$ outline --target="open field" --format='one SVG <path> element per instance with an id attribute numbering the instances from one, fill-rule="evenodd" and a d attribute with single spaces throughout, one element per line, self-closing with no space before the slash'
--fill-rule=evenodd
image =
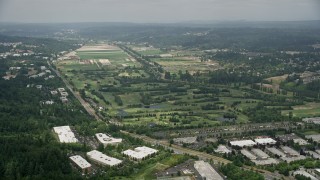
<path id="1" fill-rule="evenodd" d="M 201 62 L 201 60 L 196 57 L 176 57 L 172 58 L 156 58 L 150 59 L 153 61 L 158 63 L 162 66 L 163 66 L 165 70 L 170 72 L 175 73 L 179 72 L 179 70 L 183 71 L 183 72 L 187 70 L 191 73 L 194 73 L 198 71 L 207 71 L 212 70 L 220 68 L 219 67 L 218 63 L 211 61 L 213 62 Z"/>
<path id="2" fill-rule="evenodd" d="M 307 117 L 320 116 L 320 103 L 307 103 L 307 104 L 300 106 L 295 106 L 294 105 L 293 110 L 290 110 L 282 111 L 283 116 L 284 115 L 289 115 L 289 112 L 292 112 L 294 117 Z"/>

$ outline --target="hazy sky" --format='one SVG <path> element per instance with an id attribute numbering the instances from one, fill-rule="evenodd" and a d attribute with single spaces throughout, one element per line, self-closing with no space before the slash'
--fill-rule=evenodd
<path id="1" fill-rule="evenodd" d="M 211 20 L 247 20 L 251 21 L 296 20 L 320 20 L 320 0 L 0 0 L 0 21 L 5 22 L 102 22 L 174 22 L 200 20 L 204 21 Z"/>

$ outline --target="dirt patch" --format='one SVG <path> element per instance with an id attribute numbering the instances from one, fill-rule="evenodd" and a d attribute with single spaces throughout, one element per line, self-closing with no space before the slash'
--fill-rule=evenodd
<path id="1" fill-rule="evenodd" d="M 97 45 L 87 45 L 83 46 L 76 51 L 82 52 L 80 51 L 95 51 L 110 50 L 119 50 L 121 49 L 116 46 L 105 44 L 99 44 Z"/>

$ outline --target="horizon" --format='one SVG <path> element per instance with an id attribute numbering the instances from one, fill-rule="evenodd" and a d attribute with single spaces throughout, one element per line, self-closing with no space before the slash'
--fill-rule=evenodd
<path id="1" fill-rule="evenodd" d="M 95 0 L 91 1 L 75 0 L 67 0 L 63 1 L 59 0 L 54 1 L 46 0 L 30 0 L 26 1 L 18 0 L 0 0 L 0 22 L 33 23 L 59 23 L 106 22 L 145 23 L 176 23 L 208 21 L 218 21 L 222 22 L 235 21 L 252 21 L 256 22 L 267 21 L 301 21 L 320 20 L 320 2 L 317 0 L 306 0 L 302 1 L 296 0 L 244 0 L 240 2 L 233 0 L 200 0 L 196 2 L 189 0 L 165 0 L 161 1 L 153 0 L 137 0 L 133 1 L 125 0 L 118 1 L 114 0 Z"/>

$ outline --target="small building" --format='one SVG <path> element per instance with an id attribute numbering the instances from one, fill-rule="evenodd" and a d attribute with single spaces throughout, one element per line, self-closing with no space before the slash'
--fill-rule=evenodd
<path id="1" fill-rule="evenodd" d="M 220 153 L 227 154 L 233 152 L 227 148 L 227 147 L 223 145 L 219 145 L 217 149 L 213 151 L 217 152 L 215 153 Z"/>
<path id="2" fill-rule="evenodd" d="M 41 88 L 42 90 L 42 85 L 36 85 L 36 88 L 40 90 Z"/>
<path id="3" fill-rule="evenodd" d="M 66 97 L 68 96 L 68 93 L 66 92 L 60 92 L 61 96 Z"/>
<path id="4" fill-rule="evenodd" d="M 47 70 L 46 69 L 46 67 L 44 66 L 40 66 L 40 69 L 43 71 Z"/>
<path id="5" fill-rule="evenodd" d="M 128 156 L 132 159 L 137 160 L 142 160 L 155 154 L 159 151 L 145 146 L 141 146 L 143 147 L 138 147 L 133 150 L 129 149 L 123 152 L 124 155 Z"/>
<path id="6" fill-rule="evenodd" d="M 92 150 L 94 151 L 87 152 L 87 154 L 88 158 L 94 162 L 103 166 L 107 166 L 111 167 L 120 165 L 122 162 L 123 161 L 112 157 L 110 157 L 96 150 Z"/>
<path id="7" fill-rule="evenodd" d="M 254 140 L 256 141 L 255 142 L 260 145 L 272 145 L 276 144 L 276 141 L 274 139 L 270 138 L 258 138 Z"/>
<path id="8" fill-rule="evenodd" d="M 58 88 L 58 90 L 60 93 L 65 91 L 65 88 Z"/>
<path id="9" fill-rule="evenodd" d="M 253 141 L 251 140 L 239 140 L 237 141 L 230 141 L 231 146 L 242 147 L 240 148 L 247 147 L 251 147 L 257 144 Z"/>
<path id="10" fill-rule="evenodd" d="M 92 171 L 92 167 L 90 163 L 88 163 L 85 159 L 78 155 L 73 156 L 69 157 L 73 164 L 83 172 L 81 173 L 90 173 Z"/>
<path id="11" fill-rule="evenodd" d="M 195 161 L 194 166 L 194 167 L 198 172 L 201 175 L 202 179 L 209 180 L 223 180 L 223 179 L 220 175 L 209 163 L 202 161 Z"/>
<path id="12" fill-rule="evenodd" d="M 58 126 L 60 127 L 55 127 L 53 128 L 55 133 L 58 134 L 59 140 L 62 143 L 77 143 L 78 141 L 75 136 L 70 127 L 71 126 Z"/>
<path id="13" fill-rule="evenodd" d="M 55 95 L 59 93 L 55 90 L 54 90 L 50 92 L 52 93 L 50 94 Z"/>
<path id="14" fill-rule="evenodd" d="M 247 150 L 245 149 L 243 149 L 240 151 L 242 155 L 243 155 L 249 159 L 251 160 L 255 160 L 258 158 L 256 156 Z"/>
<path id="15" fill-rule="evenodd" d="M 178 144 L 193 144 L 197 142 L 197 137 L 185 137 L 183 138 L 174 138 L 173 141 Z"/>
<path id="16" fill-rule="evenodd" d="M 116 145 L 122 142 L 122 139 L 120 138 L 114 138 L 103 133 L 99 133 L 95 134 L 95 135 L 99 142 L 103 144 L 106 148 L 107 145 Z"/>
<path id="17" fill-rule="evenodd" d="M 46 101 L 45 101 L 42 103 L 46 105 L 50 105 L 54 104 L 54 101 L 50 100 Z"/>
<path id="18" fill-rule="evenodd" d="M 62 102 L 63 103 L 68 103 L 68 99 L 65 97 L 60 97 L 60 99 Z"/>

